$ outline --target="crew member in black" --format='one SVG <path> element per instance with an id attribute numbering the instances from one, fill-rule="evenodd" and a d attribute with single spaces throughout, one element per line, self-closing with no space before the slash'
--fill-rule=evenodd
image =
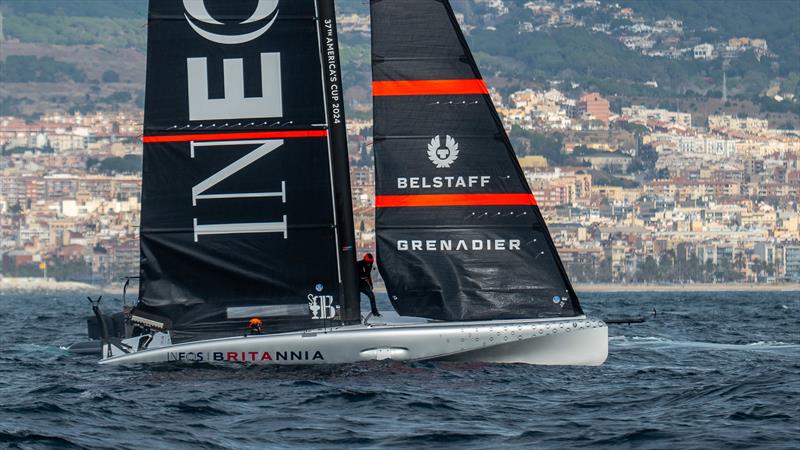
<path id="1" fill-rule="evenodd" d="M 365 294 L 369 298 L 371 310 L 373 316 L 380 317 L 381 315 L 377 309 L 375 296 L 373 292 L 373 283 L 371 277 L 371 273 L 375 257 L 370 253 L 366 253 L 362 260 L 357 262 L 357 268 L 359 279 L 359 288 L 361 293 Z"/>

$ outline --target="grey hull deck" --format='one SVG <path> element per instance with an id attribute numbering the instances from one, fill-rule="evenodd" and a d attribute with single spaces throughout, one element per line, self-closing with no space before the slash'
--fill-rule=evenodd
<path id="1" fill-rule="evenodd" d="M 600 365 L 605 361 L 608 351 L 607 327 L 602 321 L 578 317 L 558 320 L 518 320 L 479 322 L 458 322 L 452 323 L 412 321 L 382 323 L 374 320 L 367 324 L 271 335 L 254 335 L 201 341 L 130 351 L 112 348 L 113 356 L 102 359 L 101 364 L 124 364 L 184 362 L 271 364 L 341 364 L 372 360 L 395 360 L 399 361 L 436 360 L 471 361 L 552 365 Z"/>

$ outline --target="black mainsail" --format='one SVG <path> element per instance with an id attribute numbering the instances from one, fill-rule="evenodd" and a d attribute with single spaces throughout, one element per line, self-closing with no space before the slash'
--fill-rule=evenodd
<path id="1" fill-rule="evenodd" d="M 345 129 L 333 0 L 151 0 L 149 8 L 141 238 L 140 301 L 136 311 L 165 319 L 179 339 L 218 333 L 242 333 L 251 317 L 262 318 L 266 332 L 306 328 L 321 325 L 319 319 L 350 323 L 360 319 Z"/>
<path id="2" fill-rule="evenodd" d="M 484 320 L 575 316 L 583 313 L 479 71 L 447 0 L 371 0 L 374 139 L 376 166 L 376 216 L 378 263 L 394 307 L 401 314 L 445 320 Z"/>

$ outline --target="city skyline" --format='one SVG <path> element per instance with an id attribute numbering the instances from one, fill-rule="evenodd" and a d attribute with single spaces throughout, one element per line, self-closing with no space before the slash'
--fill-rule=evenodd
<path id="1" fill-rule="evenodd" d="M 706 95 L 663 97 L 664 80 L 644 79 L 637 91 L 610 95 L 607 88 L 573 78 L 504 76 L 501 61 L 477 55 L 487 70 L 492 97 L 515 146 L 519 162 L 545 216 L 567 270 L 575 282 L 643 283 L 749 282 L 772 283 L 800 280 L 800 217 L 798 213 L 800 126 L 796 113 L 756 109 L 742 93 L 743 79 L 726 74 L 747 61 L 784 63 L 786 49 L 764 38 L 742 35 L 713 37 L 673 16 L 649 18 L 633 8 L 600 2 L 527 2 L 520 11 L 531 16 L 515 25 L 506 20 L 520 5 L 495 1 L 474 1 L 474 7 L 459 10 L 456 17 L 470 40 L 508 28 L 520 36 L 559 30 L 581 30 L 620 43 L 627 52 L 653 59 L 707 65 Z M 5 61 L 3 108 L 0 112 L 0 145 L 2 152 L 0 195 L 3 276 L 44 276 L 44 265 L 52 278 L 107 282 L 138 272 L 138 237 L 143 87 L 142 67 L 121 73 L 114 65 L 85 72 L 29 55 L 38 52 L 61 54 L 72 48 L 80 55 L 98 50 L 78 45 L 33 43 L 8 35 L 2 43 L 10 52 Z M 346 65 L 346 110 L 356 238 L 359 250 L 374 251 L 374 178 L 371 143 L 371 106 L 360 49 L 369 30 L 369 18 L 354 5 L 345 5 L 339 21 Z M 25 71 L 12 64 L 49 64 L 68 81 L 22 80 Z M 797 104 L 791 83 L 772 84 L 760 97 L 784 106 Z M 33 96 L 31 87 L 61 90 L 66 86 L 87 92 L 79 99 Z M 100 44 L 137 60 L 144 56 L 134 47 L 116 50 L 109 44 Z M 13 10 L 5 15 L 13 35 L 18 17 Z"/>

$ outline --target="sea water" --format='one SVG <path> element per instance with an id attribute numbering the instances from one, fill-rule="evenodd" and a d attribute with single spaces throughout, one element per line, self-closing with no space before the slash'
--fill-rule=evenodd
<path id="1" fill-rule="evenodd" d="M 0 295 L 0 446 L 31 448 L 297 448 L 535 448 L 623 447 L 628 448 L 799 448 L 800 435 L 800 292 L 788 293 L 657 293 L 583 294 L 582 302 L 588 314 L 601 318 L 658 313 L 642 325 L 610 325 L 609 359 L 602 367 L 548 367 L 477 363 L 409 363 L 379 362 L 323 367 L 263 367 L 244 365 L 224 366 L 178 364 L 134 367 L 98 366 L 94 356 L 72 356 L 60 347 L 84 339 L 88 304 L 82 295 Z M 109 300 L 106 309 L 118 309 L 120 304 Z M 383 310 L 390 308 L 383 297 Z"/>

